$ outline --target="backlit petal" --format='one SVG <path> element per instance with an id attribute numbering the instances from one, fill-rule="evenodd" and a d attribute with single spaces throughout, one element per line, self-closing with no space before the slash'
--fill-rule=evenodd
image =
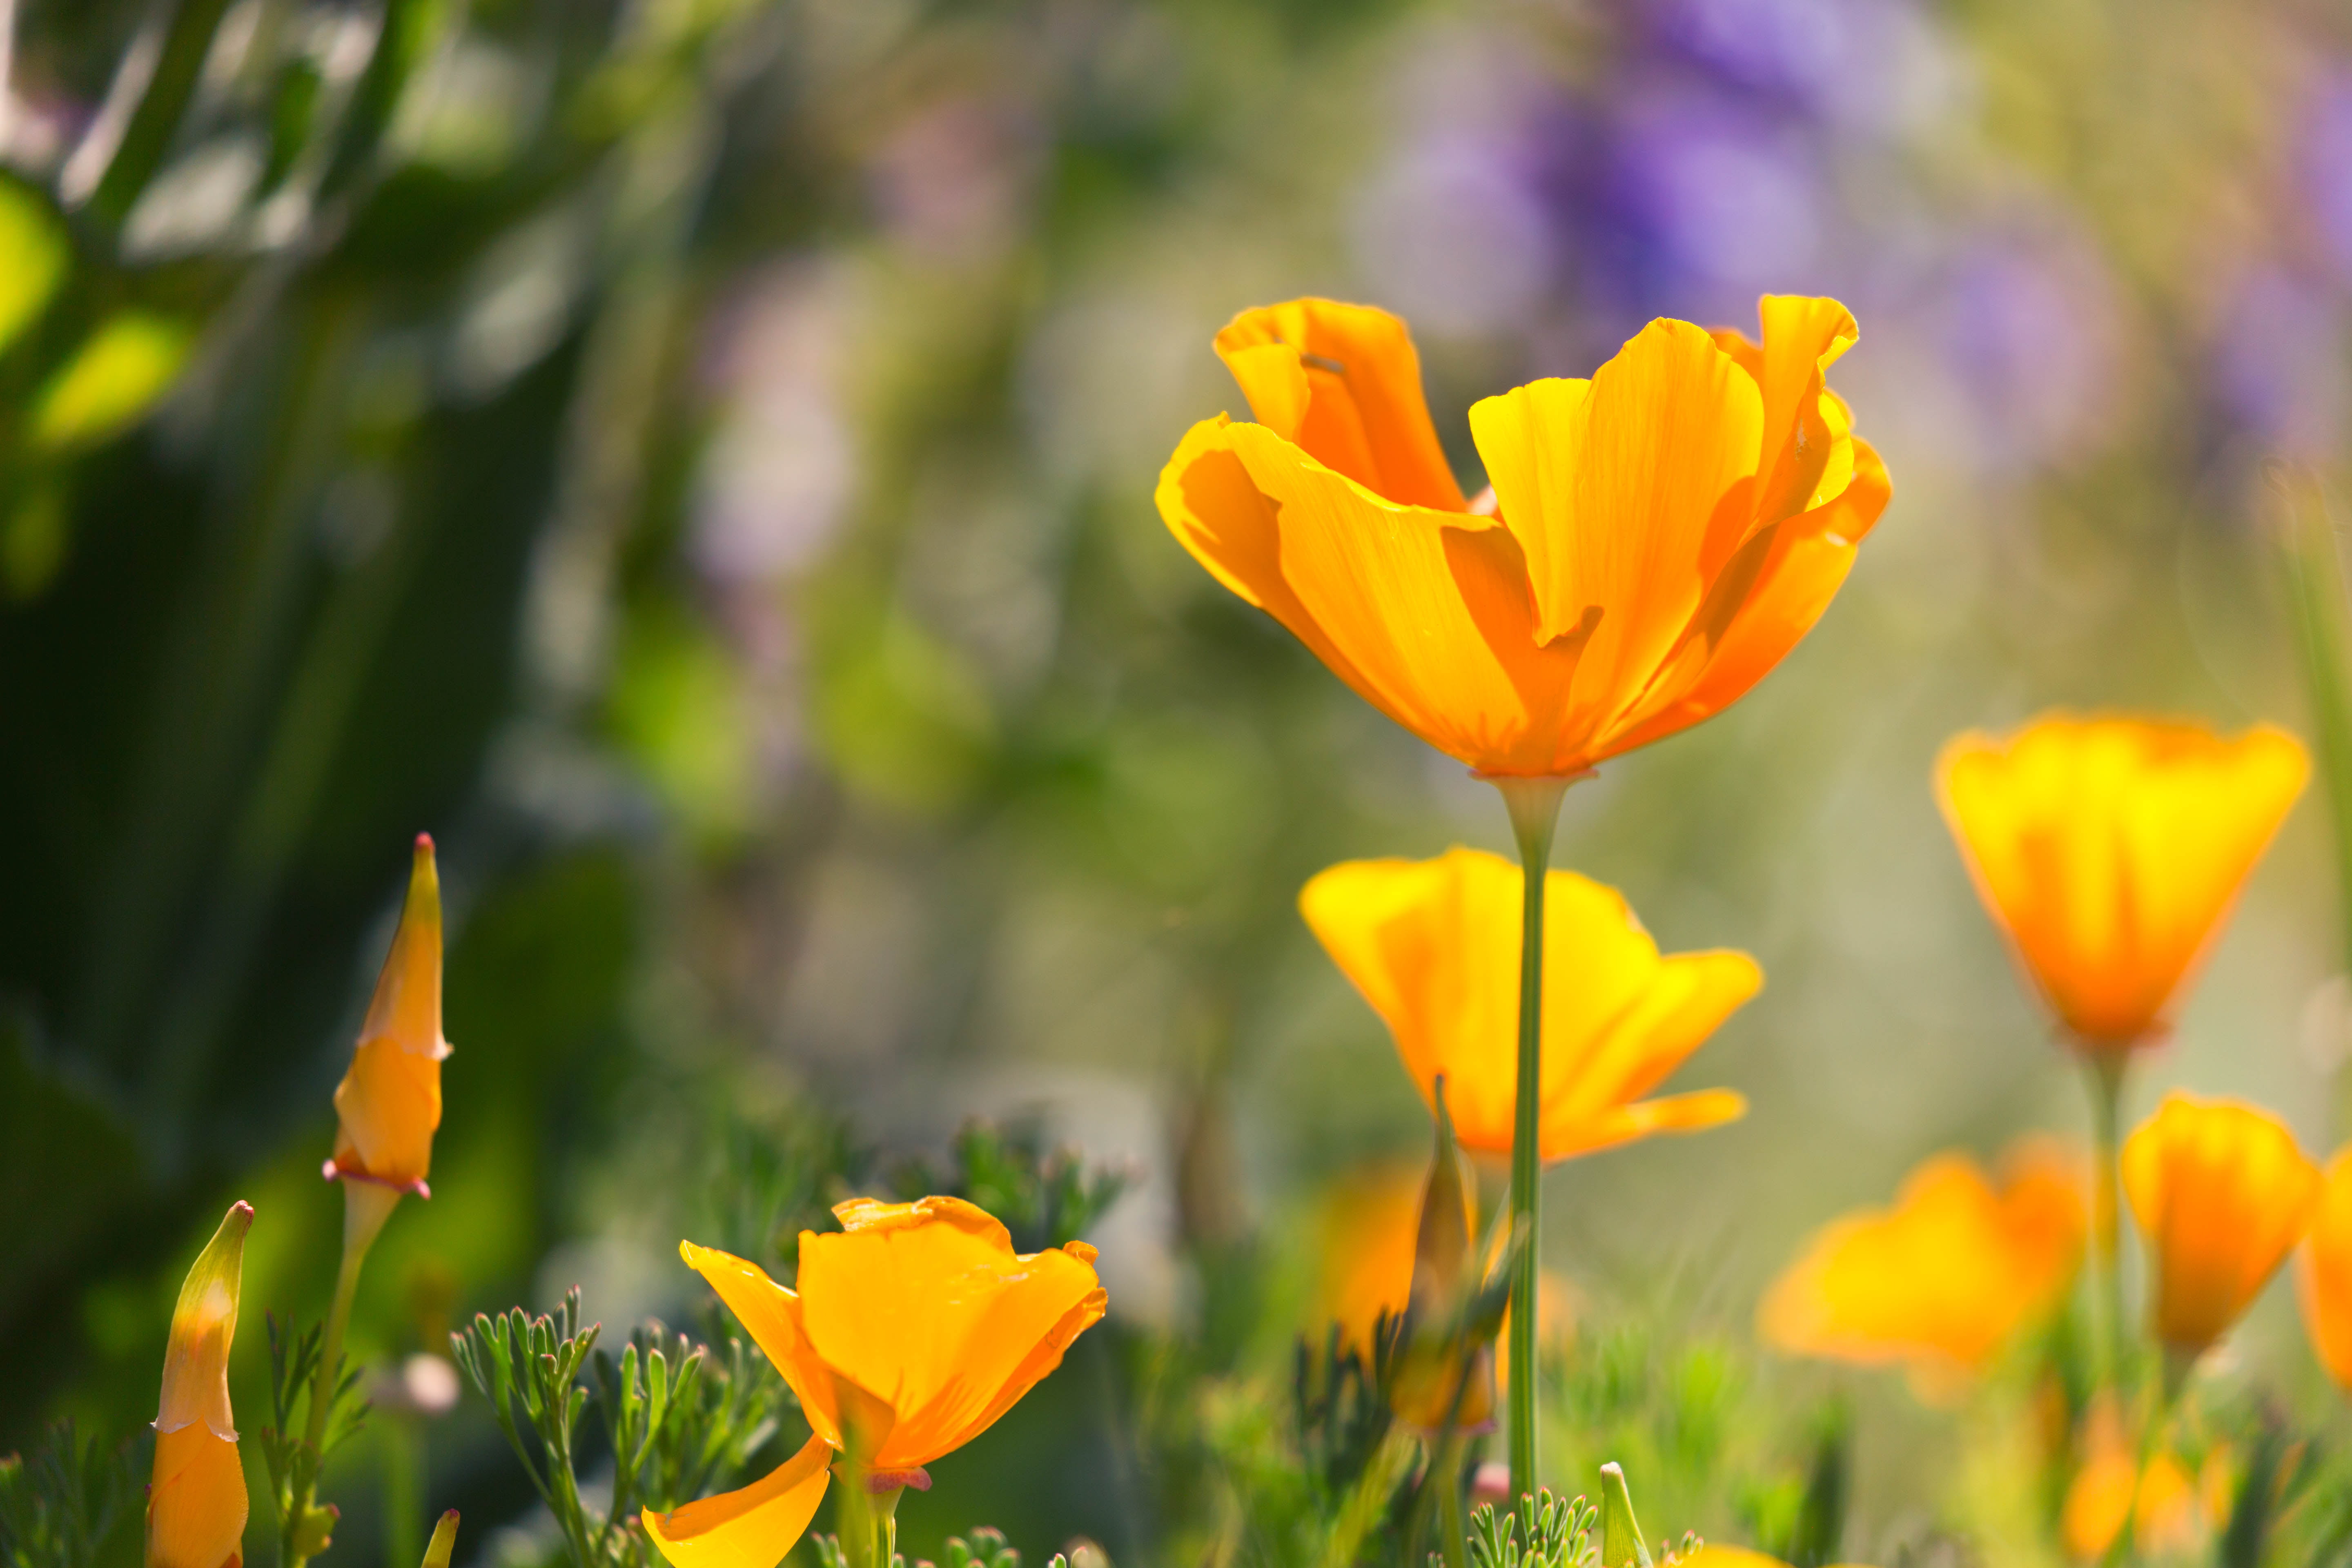
<path id="1" fill-rule="evenodd" d="M 795 1455 L 758 1481 L 734 1491 L 690 1502 L 664 1514 L 642 1509 L 640 1521 L 665 1558 L 677 1568 L 774 1568 L 804 1533 L 826 1489 L 833 1451 L 820 1436 L 813 1436 Z"/>
<path id="2" fill-rule="evenodd" d="M 1727 558 L 1748 531 L 1763 412 L 1757 384 L 1699 328 L 1663 320 L 1650 323 L 1586 384 L 1542 381 L 1475 405 L 1470 414 L 1473 433 L 1508 525 L 1526 555 L 1543 643 L 1578 630 L 1598 611 L 1578 674 L 1579 700 L 1606 710 L 1631 700 L 1645 685 L 1705 596 L 1710 563 Z"/>
<path id="3" fill-rule="evenodd" d="M 2352 1147 L 2338 1151 L 2326 1167 L 2322 1192 L 2298 1258 L 2297 1283 L 2302 1316 L 2315 1355 L 2340 1388 L 2352 1389 Z"/>
<path id="4" fill-rule="evenodd" d="M 1392 504 L 1313 460 L 1260 426 L 1234 426 L 1227 434 L 1255 489 L 1278 508 L 1280 574 L 1314 625 L 1342 658 L 1336 668 L 1381 710 L 1431 743 L 1474 765 L 1515 753 L 1529 733 L 1528 712 L 1509 671 L 1472 611 L 1455 577 L 1452 542 L 1498 528 L 1492 520 Z"/>
<path id="5" fill-rule="evenodd" d="M 145 1568 L 221 1568 L 238 1560 L 249 1504 L 236 1443 L 215 1435 L 203 1422 L 196 1422 L 158 1434 L 146 1512 Z"/>
<path id="6" fill-rule="evenodd" d="M 1466 508 L 1426 409 L 1416 353 L 1404 322 L 1381 310 L 1315 298 L 1244 311 L 1216 336 L 1215 349 L 1242 386 L 1257 421 L 1327 466 L 1393 502 L 1458 512 Z"/>
<path id="7" fill-rule="evenodd" d="M 1596 1113 L 1547 1115 L 1540 1135 L 1540 1157 L 1548 1163 L 1599 1152 L 1655 1135 L 1689 1133 L 1708 1130 L 1743 1118 L 1748 1109 L 1747 1098 L 1734 1090 L 1718 1089 L 1695 1091 L 1609 1107 Z"/>
<path id="8" fill-rule="evenodd" d="M 756 1264 L 720 1250 L 680 1241 L 680 1257 L 707 1280 L 799 1398 L 804 1418 L 828 1444 L 837 1448 L 845 1446 L 833 1373 L 811 1346 L 803 1327 L 803 1304 L 798 1294 L 777 1284 Z"/>
<path id="9" fill-rule="evenodd" d="M 2149 1247 L 2154 1286 L 2151 1314 L 2157 1336 L 2168 1346 L 2195 1353 L 2215 1342 L 2245 1310 L 2307 1228 L 2320 1200 L 2322 1177 L 2280 1120 L 2259 1108 L 2231 1100 L 2204 1100 L 2176 1091 L 2125 1142 L 2120 1163 L 2124 1189 Z"/>
<path id="10" fill-rule="evenodd" d="M 1003 1226 L 973 1205 L 953 1198 L 927 1198 L 911 1205 L 879 1205 L 865 1199 L 837 1210 L 846 1228 L 840 1234 L 803 1233 L 799 1273 L 801 1316 L 810 1346 L 827 1366 L 879 1396 L 897 1413 L 897 1426 L 868 1463 L 880 1468 L 917 1468 L 971 1440 L 1056 1365 L 1070 1342 L 1102 1315 L 1105 1299 L 1085 1247 L 1015 1256 Z"/>
<path id="11" fill-rule="evenodd" d="M 2231 742 L 2197 724 L 2119 718 L 2081 720 L 2053 714 L 2003 742 L 1971 732 L 1947 745 L 1937 766 L 1939 800 L 1983 900 L 2003 929 L 2021 966 L 2078 1041 L 2097 1048 L 2124 1048 L 2163 1033 L 2194 969 L 2305 782 L 2309 765 L 2302 745 L 2282 730 L 2260 725 Z"/>
<path id="12" fill-rule="evenodd" d="M 1759 301 L 1762 342 L 1752 345 L 1734 331 L 1714 332 L 1714 341 L 1751 373 L 1762 394 L 1761 454 L 1755 518 L 1759 528 L 1808 510 L 1820 491 L 1842 431 L 1835 408 L 1823 408 L 1824 372 L 1858 340 L 1858 328 L 1851 312 L 1832 299 L 1766 295 Z"/>

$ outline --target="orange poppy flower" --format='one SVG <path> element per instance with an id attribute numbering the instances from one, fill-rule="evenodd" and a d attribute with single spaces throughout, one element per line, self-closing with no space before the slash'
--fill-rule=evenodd
<path id="1" fill-rule="evenodd" d="M 2321 1196 L 2322 1178 L 2284 1124 L 2267 1111 L 2233 1100 L 2203 1100 L 2176 1091 L 2124 1142 L 2120 1173 L 2130 1205 L 2148 1245 L 2154 1283 L 2152 1310 L 2155 1331 L 2168 1350 L 2194 1355 L 2210 1346 L 2242 1315 L 2308 1227 Z"/>
<path id="2" fill-rule="evenodd" d="M 1017 1256 L 1003 1225 L 961 1199 L 935 1196 L 896 1205 L 860 1198 L 835 1206 L 842 1232 L 800 1236 L 798 1292 L 775 1285 L 758 1266 L 723 1252 L 681 1242 L 681 1255 L 709 1282 L 792 1386 L 814 1431 L 859 1471 L 902 1484 L 929 1485 L 920 1467 L 975 1438 L 1055 1367 L 1076 1337 L 1103 1316 L 1107 1301 L 1084 1242 Z"/>
<path id="3" fill-rule="evenodd" d="M 398 926 L 363 1024 L 352 1062 L 334 1094 L 340 1131 L 324 1174 L 332 1179 L 359 1180 L 426 1196 L 433 1136 L 441 1120 L 441 1063 L 452 1049 L 442 1035 L 442 922 L 434 847 L 430 837 L 420 833 L 415 845 L 410 886 Z"/>
<path id="4" fill-rule="evenodd" d="M 1932 1156 L 1906 1177 L 1892 1208 L 1861 1211 L 1831 1223 L 1773 1284 L 1759 1309 L 1759 1332 L 1782 1351 L 1864 1364 L 1907 1363 L 1925 1392 L 1939 1394 L 1987 1366 L 2022 1328 L 2052 1309 L 2071 1281 L 2081 1259 L 2085 1226 L 2084 1180 L 2080 1160 L 2050 1140 L 2021 1140 L 2006 1156 L 1998 1191 L 1972 1158 L 1956 1152 Z"/>
<path id="5" fill-rule="evenodd" d="M 1936 765 L 1939 800 L 1983 901 L 2005 931 L 2019 963 L 2079 1047 L 2116 1052 L 2162 1038 L 2189 976 L 2304 785 L 2309 766 L 2303 746 L 2289 733 L 2265 724 L 2226 741 L 2200 724 L 2123 718 L 2083 719 L 2046 715 L 2003 742 L 1970 731 L 1947 743 Z"/>
<path id="6" fill-rule="evenodd" d="M 1429 743 L 1488 775 L 1567 776 L 1700 721 L 1738 699 L 1785 656 L 1824 611 L 1890 494 L 1885 470 L 1822 374 L 1857 338 L 1853 316 L 1833 300 L 1769 295 L 1760 301 L 1763 342 L 1664 319 L 1652 322 L 1589 380 L 1543 380 L 1476 404 L 1468 418 L 1496 504 L 1469 508 L 1447 465 L 1422 395 L 1418 362 L 1403 322 L 1379 310 L 1312 299 L 1243 312 L 1215 340 L 1259 423 L 1209 419 L 1192 426 L 1160 475 L 1156 503 L 1175 537 L 1227 588 L 1277 618 L 1363 698 Z"/>
<path id="7" fill-rule="evenodd" d="M 236 1329 L 241 1284 L 242 1248 L 254 1214 L 249 1204 L 235 1203 L 184 1279 L 172 1320 L 157 1417 L 152 1476 L 146 1512 L 145 1568 L 237 1568 L 249 1509 L 226 1376 Z"/>
<path id="8" fill-rule="evenodd" d="M 1507 1154 L 1513 1144 L 1523 883 L 1519 868 L 1491 854 L 1458 847 L 1427 862 L 1393 859 L 1344 862 L 1316 875 L 1300 893 L 1301 912 L 1339 966 L 1388 1025 L 1410 1075 L 1433 1107 L 1435 1078 L 1445 1075 L 1449 1107 L 1463 1147 Z M 1761 985 L 1761 971 L 1746 953 L 1719 951 L 1663 956 L 1619 892 L 1570 872 L 1550 871 L 1546 885 L 1540 1158 L 1553 1162 L 1662 1132 L 1696 1131 L 1736 1119 L 1746 1110 L 1741 1096 L 1720 1089 L 1643 1100 Z"/>
<path id="9" fill-rule="evenodd" d="M 2325 1168 L 2320 1195 L 2298 1258 L 2297 1280 L 2299 1302 L 2309 1339 L 2321 1363 L 2339 1386 L 2352 1390 L 2352 1145 L 2336 1152 Z"/>

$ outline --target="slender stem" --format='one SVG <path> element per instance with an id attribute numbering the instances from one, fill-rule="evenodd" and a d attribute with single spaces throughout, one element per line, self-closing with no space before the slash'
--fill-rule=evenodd
<path id="1" fill-rule="evenodd" d="M 2101 1385 L 2122 1398 L 2126 1331 L 2120 1261 L 2120 1198 L 2118 1139 L 2121 1091 L 2129 1053 L 2110 1047 L 2083 1051 L 2094 1133 L 2093 1226 L 2096 1338 Z"/>
<path id="2" fill-rule="evenodd" d="M 1523 896 L 1519 1019 L 1510 1203 L 1514 1223 L 1526 1225 L 1528 1239 L 1515 1268 L 1510 1294 L 1508 1443 L 1513 1495 L 1529 1495 L 1537 1489 L 1536 1342 L 1539 1238 L 1541 1035 L 1545 894 L 1549 857 L 1561 797 L 1571 779 L 1548 778 L 1494 778 L 1508 812 L 1522 866 Z"/>
<path id="3" fill-rule="evenodd" d="M 317 1473 L 322 1463 L 327 1423 L 341 1377 L 343 1345 L 361 1268 L 367 1252 L 402 1194 L 399 1190 L 376 1182 L 344 1180 L 345 1218 L 342 1251 L 336 1285 L 310 1388 L 303 1443 L 314 1457 L 308 1482 L 297 1489 L 283 1522 L 286 1534 L 281 1556 L 285 1568 L 300 1568 L 309 1556 L 297 1549 L 315 1502 Z"/>

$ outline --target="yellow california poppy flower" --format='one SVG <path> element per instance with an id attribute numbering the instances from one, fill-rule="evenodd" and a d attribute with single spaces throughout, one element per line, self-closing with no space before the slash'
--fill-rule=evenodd
<path id="1" fill-rule="evenodd" d="M 1891 493 L 1885 468 L 1822 376 L 1858 335 L 1853 316 L 1833 300 L 1768 295 L 1760 303 L 1763 342 L 1664 319 L 1651 323 L 1589 380 L 1543 380 L 1474 405 L 1470 428 L 1492 484 L 1494 505 L 1468 507 L 1446 463 L 1423 398 L 1417 358 L 1403 323 L 1382 310 L 1313 299 L 1244 312 L 1215 341 L 1259 423 L 1205 420 L 1188 432 L 1160 476 L 1156 503 L 1173 534 L 1228 589 L 1275 616 L 1366 700 L 1431 744 L 1489 775 L 1567 777 L 1719 712 L 1770 671 L 1824 611 Z"/>
<path id="2" fill-rule="evenodd" d="M 975 1438 L 1055 1367 L 1076 1337 L 1103 1316 L 1108 1299 L 1092 1266 L 1094 1248 L 1082 1243 L 1016 1256 L 1005 1226 L 977 1206 L 952 1197 L 929 1197 L 901 1205 L 860 1198 L 835 1206 L 842 1232 L 801 1235 L 796 1291 L 777 1286 L 754 1263 L 685 1242 L 680 1254 L 709 1282 L 792 1386 L 813 1429 L 858 1470 L 885 1476 L 919 1474 L 922 1466 Z"/>
<path id="3" fill-rule="evenodd" d="M 2047 715 L 2004 741 L 1968 732 L 1947 744 L 1936 767 L 1940 803 L 1985 904 L 2006 932 L 2019 963 L 2078 1047 L 2114 1052 L 2162 1038 L 2189 975 L 2305 782 L 2309 766 L 2303 746 L 2289 733 L 2265 724 L 2229 741 L 2199 724 L 2125 718 L 2083 719 Z"/>
<path id="4" fill-rule="evenodd" d="M 434 1135 L 441 1118 L 441 1064 L 452 1049 L 442 1035 L 442 921 L 433 841 L 420 833 L 415 844 L 410 885 L 398 927 L 362 1026 L 354 1057 L 334 1096 L 340 1131 L 325 1174 L 429 1196 L 427 1183 Z"/>
<path id="5" fill-rule="evenodd" d="M 1973 1159 L 1959 1152 L 1934 1155 L 1906 1177 L 1892 1208 L 1858 1211 L 1826 1226 L 1769 1289 L 1759 1310 L 1759 1330 L 1768 1342 L 1787 1352 L 1866 1364 L 1907 1363 L 1927 1392 L 1942 1392 L 1960 1374 L 1980 1372 L 2025 1326 L 2054 1306 L 2080 1264 L 2085 1226 L 2083 1163 L 2049 1140 L 2027 1140 L 2011 1149 L 1998 1190 Z"/>
<path id="6" fill-rule="evenodd" d="M 2156 1335 L 2170 1351 L 2194 1355 L 2215 1342 L 2244 1311 L 2308 1227 L 2321 1195 L 2322 1173 L 2300 1151 L 2289 1129 L 2272 1113 L 2232 1100 L 2204 1100 L 2176 1091 L 2124 1142 L 2120 1173 L 2131 1207 L 2147 1242 L 2153 1279 L 2152 1317 Z"/>
<path id="7" fill-rule="evenodd" d="M 249 1510 L 226 1382 L 227 1362 L 236 1330 L 241 1285 L 242 1250 L 254 1212 L 248 1204 L 235 1203 L 185 1279 L 172 1320 L 157 1417 L 153 1468 L 146 1513 L 145 1568 L 236 1568 L 241 1561 L 241 1542 Z"/>
<path id="8" fill-rule="evenodd" d="M 1463 1147 L 1507 1154 L 1513 1146 L 1522 897 L 1521 870 L 1496 856 L 1458 847 L 1430 861 L 1391 859 L 1344 862 L 1318 874 L 1300 893 L 1301 911 L 1335 962 L 1389 1026 L 1405 1066 L 1428 1103 L 1440 1073 Z M 1718 951 L 1663 956 L 1619 892 L 1571 872 L 1550 871 L 1546 885 L 1539 1154 L 1547 1162 L 1586 1153 L 1663 1131 L 1692 1131 L 1738 1118 L 1746 1105 L 1736 1092 L 1717 1089 L 1643 1100 L 1761 985 L 1761 971 L 1746 953 Z"/>
<path id="9" fill-rule="evenodd" d="M 2336 1152 L 2324 1170 L 2321 1192 L 2298 1258 L 2297 1281 L 2299 1301 L 2309 1339 L 2321 1363 L 2339 1386 L 2352 1390 L 2352 1145 Z"/>

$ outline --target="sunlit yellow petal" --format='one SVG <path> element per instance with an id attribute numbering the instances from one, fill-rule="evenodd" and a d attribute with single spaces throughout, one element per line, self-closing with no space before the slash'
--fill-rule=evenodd
<path id="1" fill-rule="evenodd" d="M 2338 1151 L 2325 1168 L 2323 1188 L 2298 1259 L 2298 1296 L 2306 1330 L 2316 1356 L 2338 1386 L 2352 1391 L 2352 1146 Z"/>
<path id="2" fill-rule="evenodd" d="M 642 1509 L 640 1517 L 646 1532 L 674 1568 L 774 1568 L 805 1531 L 826 1489 L 833 1452 L 822 1436 L 813 1436 L 795 1455 L 762 1479 L 738 1490 L 690 1502 L 664 1514 Z"/>
<path id="3" fill-rule="evenodd" d="M 1756 383 L 1699 328 L 1661 321 L 1644 329 L 1587 383 L 1539 382 L 1473 406 L 1471 427 L 1506 520 L 1526 555 L 1539 617 L 1537 638 L 1543 643 L 1576 632 L 1595 616 L 1578 675 L 1578 700 L 1607 710 L 1621 707 L 1642 689 L 1706 595 L 1709 563 L 1725 559 L 1749 530 L 1763 408 Z"/>
<path id="4" fill-rule="evenodd" d="M 146 1512 L 145 1568 L 222 1568 L 238 1563 L 249 1504 L 236 1442 L 215 1436 L 205 1425 L 195 1423 L 156 1436 L 153 1475 Z"/>
<path id="5" fill-rule="evenodd" d="M 2154 1283 L 2151 1319 L 2157 1336 L 2171 1349 L 2195 1354 L 2216 1342 L 2245 1310 L 2308 1227 L 2321 1197 L 2322 1176 L 2275 1115 L 2239 1101 L 2201 1100 L 2176 1091 L 2126 1142 L 2120 1157 L 2123 1185 L 2149 1248 Z"/>
<path id="6" fill-rule="evenodd" d="M 1105 1297 L 1091 1264 L 1092 1249 L 1080 1245 L 1016 1256 L 1003 1226 L 972 1205 L 952 1198 L 927 1198 L 911 1205 L 882 1205 L 864 1199 L 836 1210 L 846 1228 L 836 1235 L 803 1234 L 800 1257 L 801 1320 L 810 1349 L 827 1367 L 878 1395 L 897 1413 L 897 1426 L 867 1463 L 880 1468 L 916 1468 L 971 1440 L 1058 1363 L 1068 1344 L 1103 1314 Z"/>
<path id="7" fill-rule="evenodd" d="M 1393 502 L 1459 512 L 1465 503 L 1438 440 L 1423 395 L 1418 359 L 1404 322 L 1381 310 L 1315 298 L 1244 311 L 1216 336 L 1215 349 L 1244 389 L 1257 421 L 1333 469 Z"/>
<path id="8" fill-rule="evenodd" d="M 719 1250 L 680 1241 L 680 1257 L 707 1280 L 793 1391 L 811 1426 L 835 1448 L 845 1447 L 833 1374 L 809 1343 L 803 1327 L 801 1298 L 794 1292 L 778 1285 L 756 1264 Z"/>

